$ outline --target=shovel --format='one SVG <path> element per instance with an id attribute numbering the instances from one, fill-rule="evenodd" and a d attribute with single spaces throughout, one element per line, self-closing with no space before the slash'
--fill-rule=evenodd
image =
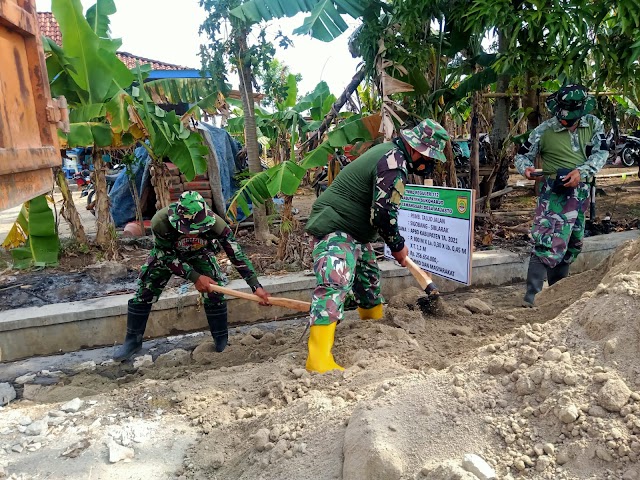
<path id="1" fill-rule="evenodd" d="M 269 304 L 303 312 L 309 312 L 311 303 L 303 301 L 280 297 L 273 297 L 269 296 Z M 238 291 L 217 285 L 210 284 L 209 289 L 210 292 L 216 292 L 260 303 L 263 301 L 259 296 L 252 294 Z"/>
<path id="2" fill-rule="evenodd" d="M 419 284 L 422 290 L 425 292 L 426 296 L 419 299 L 418 304 L 425 313 L 437 314 L 442 310 L 444 306 L 437 287 L 433 282 L 430 276 L 408 257 L 406 259 L 406 266 Z"/>

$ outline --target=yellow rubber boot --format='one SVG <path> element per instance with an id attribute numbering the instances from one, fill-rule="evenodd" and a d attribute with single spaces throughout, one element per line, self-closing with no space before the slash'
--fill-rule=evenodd
<path id="1" fill-rule="evenodd" d="M 358 306 L 358 312 L 362 320 L 379 320 L 383 318 L 383 304 L 379 304 L 371 308 L 365 309 Z"/>
<path id="2" fill-rule="evenodd" d="M 331 350 L 333 345 L 336 326 L 336 321 L 328 325 L 314 325 L 310 327 L 310 333 L 308 343 L 308 357 L 306 363 L 306 370 L 315 372 L 322 373 L 332 370 L 344 370 L 344 368 L 337 364 L 334 360 Z"/>

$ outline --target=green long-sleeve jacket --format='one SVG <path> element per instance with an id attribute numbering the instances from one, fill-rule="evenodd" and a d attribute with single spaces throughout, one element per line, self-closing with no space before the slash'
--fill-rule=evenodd
<path id="1" fill-rule="evenodd" d="M 168 220 L 168 206 L 157 212 L 152 219 L 151 224 L 152 231 L 155 237 L 155 243 L 154 248 L 158 257 L 174 274 L 196 283 L 200 275 L 189 263 L 190 257 L 200 254 L 202 249 L 207 249 L 215 251 L 219 250 L 217 243 L 221 246 L 243 279 L 253 288 L 259 284 L 256 272 L 251 262 L 245 254 L 230 228 L 223 218 L 215 214 L 215 224 L 210 230 L 198 235 L 185 235 L 176 230 Z"/>

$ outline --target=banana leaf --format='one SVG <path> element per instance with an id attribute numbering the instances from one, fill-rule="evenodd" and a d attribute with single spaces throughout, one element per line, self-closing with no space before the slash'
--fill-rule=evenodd
<path id="1" fill-rule="evenodd" d="M 21 269 L 37 266 L 39 267 L 54 266 L 58 264 L 60 245 L 53 213 L 48 204 L 46 195 L 41 195 L 24 204 L 17 221 L 21 229 L 29 235 L 23 247 L 14 248 L 11 252 L 14 263 L 14 268 Z"/>
<path id="2" fill-rule="evenodd" d="M 354 115 L 333 130 L 328 135 L 328 139 L 308 154 L 301 163 L 301 167 L 307 170 L 311 168 L 327 165 L 328 157 L 333 154 L 335 148 L 343 147 L 354 143 L 358 141 L 369 141 L 373 139 L 367 126 L 360 115 Z"/>
<path id="3" fill-rule="evenodd" d="M 340 14 L 347 14 L 353 18 L 360 18 L 376 2 L 372 1 L 337 0 L 251 0 L 229 11 L 232 15 L 247 23 L 257 23 L 283 17 L 291 17 L 302 12 L 311 14 L 304 19 L 303 25 L 297 28 L 294 33 L 302 35 L 308 34 L 317 39 L 327 42 L 332 40 L 347 30 L 348 26 Z"/>

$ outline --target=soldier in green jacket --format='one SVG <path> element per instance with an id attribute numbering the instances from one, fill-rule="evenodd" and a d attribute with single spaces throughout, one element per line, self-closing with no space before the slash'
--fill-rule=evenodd
<path id="1" fill-rule="evenodd" d="M 397 222 L 399 208 L 409 173 L 425 175 L 435 160 L 445 162 L 444 148 L 450 135 L 434 120 L 425 120 L 413 129 L 401 130 L 399 138 L 373 147 L 344 168 L 325 192 L 321 194 L 314 204 L 305 231 L 312 236 L 314 268 L 317 284 L 313 294 L 310 315 L 310 331 L 306 368 L 311 371 L 322 372 L 342 368 L 334 360 L 331 350 L 333 345 L 336 324 L 343 318 L 345 296 L 353 289 L 361 319 L 382 319 L 382 298 L 380 294 L 380 272 L 371 243 L 380 236 L 389 247 L 395 259 L 404 266 L 408 251 Z"/>
<path id="2" fill-rule="evenodd" d="M 543 180 L 532 228 L 534 245 L 528 268 L 526 292 L 522 306 L 530 307 L 534 306 L 535 295 L 541 291 L 546 277 L 550 286 L 568 276 L 570 264 L 576 259 L 582 248 L 585 224 L 585 214 L 589 204 L 590 181 L 605 164 L 608 156 L 608 145 L 602 122 L 589 113 L 595 106 L 594 100 L 581 85 L 567 85 L 548 98 L 547 105 L 554 116 L 534 129 L 526 143 L 519 150 L 514 160 L 518 171 L 528 179 L 533 179 L 535 174 L 534 162 L 537 156 L 541 155 Z"/>
<path id="3" fill-rule="evenodd" d="M 201 195 L 197 192 L 187 191 L 182 194 L 178 201 L 157 212 L 152 219 L 152 229 L 155 239 L 155 244 L 138 278 L 138 290 L 128 304 L 127 332 L 124 343 L 115 353 L 114 360 L 121 361 L 128 359 L 141 349 L 143 336 L 152 306 L 158 299 L 170 278 L 174 274 L 191 281 L 204 298 L 204 309 L 217 352 L 222 352 L 228 343 L 227 307 L 223 294 L 208 291 L 211 284 L 225 285 L 225 277 L 215 257 L 220 245 L 253 292 L 263 300 L 262 305 L 268 305 L 268 294 L 260 284 L 253 266 L 240 247 L 227 223 L 210 209 Z"/>

